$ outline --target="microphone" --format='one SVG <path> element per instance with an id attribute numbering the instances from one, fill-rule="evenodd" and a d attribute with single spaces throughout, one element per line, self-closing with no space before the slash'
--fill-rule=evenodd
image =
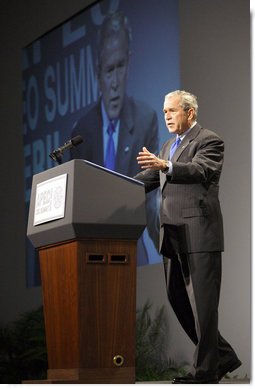
<path id="1" fill-rule="evenodd" d="M 56 149 L 49 155 L 52 159 L 60 164 L 61 162 L 62 164 L 62 158 L 63 154 L 65 151 L 66 150 L 76 146 L 83 142 L 82 136 L 78 135 L 76 136 L 64 143 L 64 145 Z"/>

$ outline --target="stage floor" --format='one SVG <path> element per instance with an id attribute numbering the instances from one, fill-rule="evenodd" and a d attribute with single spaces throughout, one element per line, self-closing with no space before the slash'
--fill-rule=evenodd
<path id="1" fill-rule="evenodd" d="M 251 384 L 250 379 L 224 379 L 220 381 L 219 384 Z M 171 382 L 169 381 L 147 381 L 145 382 L 136 382 L 136 384 L 150 384 L 154 385 L 163 384 L 171 384 Z"/>

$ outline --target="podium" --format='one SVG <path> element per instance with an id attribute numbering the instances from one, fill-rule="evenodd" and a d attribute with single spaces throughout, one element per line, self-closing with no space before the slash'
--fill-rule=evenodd
<path id="1" fill-rule="evenodd" d="M 27 232 L 28 237 L 39 253 L 48 358 L 47 380 L 41 383 L 99 383 L 103 384 L 116 383 L 135 383 L 135 340 L 136 318 L 136 244 L 146 225 L 145 206 L 145 196 L 143 184 L 135 180 L 111 171 L 84 160 L 73 160 L 33 176 Z"/>

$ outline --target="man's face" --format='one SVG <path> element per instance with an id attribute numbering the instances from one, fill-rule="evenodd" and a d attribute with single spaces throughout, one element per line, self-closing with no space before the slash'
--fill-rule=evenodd
<path id="1" fill-rule="evenodd" d="M 190 128 L 193 120 L 194 115 L 194 111 L 191 107 L 187 112 L 180 106 L 180 96 L 173 96 L 171 97 L 167 97 L 164 102 L 164 106 L 163 109 L 165 121 L 167 127 L 170 133 L 172 133 L 180 135 Z"/>
<path id="2" fill-rule="evenodd" d="M 120 34 L 106 40 L 105 45 L 101 58 L 101 66 L 99 76 L 99 84 L 106 111 L 110 120 L 118 118 L 122 107 L 125 92 L 128 69 L 128 63 L 129 57 L 127 44 L 127 40 L 123 32 L 118 33 Z"/>

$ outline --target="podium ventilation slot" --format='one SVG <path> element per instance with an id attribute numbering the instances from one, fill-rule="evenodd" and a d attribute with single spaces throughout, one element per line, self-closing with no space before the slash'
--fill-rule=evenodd
<path id="1" fill-rule="evenodd" d="M 109 262 L 116 263 L 126 263 L 127 261 L 127 254 L 109 254 Z"/>
<path id="2" fill-rule="evenodd" d="M 104 263 L 106 262 L 106 258 L 104 254 L 98 254 L 92 253 L 94 254 L 87 253 L 86 255 L 86 259 L 88 263 Z"/>

